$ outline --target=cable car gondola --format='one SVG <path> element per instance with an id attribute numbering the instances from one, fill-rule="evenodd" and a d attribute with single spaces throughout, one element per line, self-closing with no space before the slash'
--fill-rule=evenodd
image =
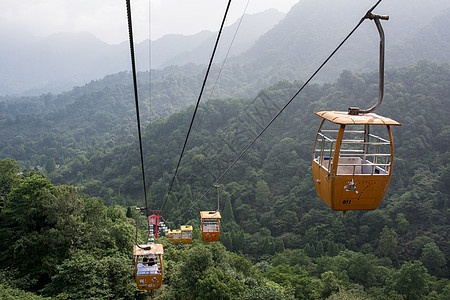
<path id="1" fill-rule="evenodd" d="M 203 241 L 207 242 L 218 241 L 220 234 L 221 227 L 220 222 L 221 216 L 219 210 L 220 205 L 219 198 L 219 190 L 220 186 L 216 184 L 211 187 L 216 188 L 217 192 L 217 211 L 200 211 L 201 219 L 201 223 L 202 237 Z"/>
<path id="2" fill-rule="evenodd" d="M 316 191 L 320 198 L 333 210 L 340 210 L 344 213 L 349 210 L 371 210 L 376 209 L 386 193 L 393 170 L 394 152 L 393 138 L 390 125 L 401 126 L 400 122 L 372 113 L 380 105 L 383 97 L 384 79 L 384 33 L 381 26 L 380 19 L 388 20 L 388 16 L 381 16 L 368 13 L 365 18 L 369 18 L 374 20 L 380 36 L 379 90 L 378 103 L 366 111 L 358 108 L 349 108 L 349 112 L 329 111 L 316 112 L 317 115 L 323 118 L 315 138 L 312 159 L 312 170 Z M 386 127 L 386 133 L 381 132 L 380 127 Z"/>
<path id="3" fill-rule="evenodd" d="M 203 241 L 208 242 L 218 241 L 220 234 L 220 221 L 221 217 L 220 212 L 216 211 L 202 211 L 200 212 L 202 223 L 202 235 Z"/>
<path id="4" fill-rule="evenodd" d="M 390 125 L 402 125 L 398 122 L 372 113 L 361 115 L 349 115 L 345 112 L 323 111 L 315 113 L 323 118 L 318 130 L 314 145 L 312 170 L 316 191 L 321 199 L 334 210 L 371 210 L 376 209 L 386 193 L 393 170 L 394 148 Z M 387 138 L 370 133 L 371 126 L 385 126 L 387 130 Z M 338 128 L 329 128 L 326 123 L 336 124 Z"/>
<path id="5" fill-rule="evenodd" d="M 139 245 L 135 245 L 133 253 L 135 257 L 135 279 L 139 290 L 157 289 L 161 287 L 163 276 L 163 262 L 162 258 L 163 252 L 163 244 L 153 244 Z"/>
<path id="6" fill-rule="evenodd" d="M 181 228 L 181 242 L 184 244 L 190 244 L 192 240 L 192 235 L 193 227 L 189 225 L 182 225 Z"/>

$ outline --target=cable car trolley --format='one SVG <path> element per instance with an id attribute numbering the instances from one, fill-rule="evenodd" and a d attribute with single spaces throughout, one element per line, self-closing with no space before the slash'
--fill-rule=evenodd
<path id="1" fill-rule="evenodd" d="M 340 210 L 344 213 L 349 210 L 371 210 L 376 209 L 386 193 L 392 175 L 394 156 L 394 147 L 391 126 L 401 126 L 399 122 L 373 113 L 380 105 L 383 98 L 384 88 L 384 33 L 379 19 L 389 20 L 388 16 L 373 15 L 370 10 L 364 18 L 373 19 L 377 27 L 380 37 L 379 84 L 379 91 L 378 102 L 368 110 L 361 110 L 356 107 L 349 108 L 348 112 L 332 111 L 322 111 L 314 113 L 322 118 L 314 142 L 312 160 L 312 169 L 315 187 L 318 196 L 333 210 Z"/>
<path id="2" fill-rule="evenodd" d="M 134 248 L 133 253 L 135 257 L 135 279 L 139 290 L 157 289 L 161 287 L 163 276 L 163 265 L 162 261 L 163 249 L 163 244 L 156 244 L 152 243 L 152 244 L 139 245 L 135 245 Z"/>

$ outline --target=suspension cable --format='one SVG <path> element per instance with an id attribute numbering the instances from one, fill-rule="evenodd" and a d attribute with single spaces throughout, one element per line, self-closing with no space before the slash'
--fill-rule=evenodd
<path id="1" fill-rule="evenodd" d="M 127 10 L 128 27 L 131 59 L 132 69 L 133 82 L 135 102 L 136 114 L 139 141 L 140 157 L 142 174 L 143 190 L 144 190 L 145 208 L 147 217 L 148 227 L 150 226 L 149 220 L 149 216 L 147 194 L 145 173 L 143 152 L 141 131 L 140 120 L 139 106 L 138 93 L 137 81 L 135 59 L 134 46 L 132 24 L 131 11 L 130 0 L 126 0 Z"/>
<path id="2" fill-rule="evenodd" d="M 210 60 L 203 82 L 202 86 L 194 111 L 190 124 L 184 143 L 172 180 L 170 184 L 168 192 L 162 206 L 161 211 L 163 210 L 166 203 L 171 193 L 172 189 L 181 161 L 183 157 L 184 153 L 190 134 L 196 114 L 197 113 L 201 98 L 206 85 L 206 83 L 212 64 L 215 54 L 221 35 L 226 19 L 231 2 L 231 0 L 229 0 L 227 5 L 220 29 L 218 34 L 212 54 Z"/>
<path id="3" fill-rule="evenodd" d="M 210 186 L 207 191 L 196 200 L 191 207 L 192 207 L 196 204 L 208 194 L 211 190 L 229 171 L 246 153 L 249 149 L 272 124 L 281 114 L 287 107 L 309 83 L 342 46 L 350 37 L 364 21 L 378 5 L 382 0 L 378 0 L 378 1 L 361 19 L 358 23 L 351 31 L 334 50 L 324 61 L 309 78 L 300 88 L 281 109 L 261 131 L 240 154 L 229 166 L 214 182 L 214 185 Z M 186 213 L 180 215 L 179 220 L 180 218 Z"/>

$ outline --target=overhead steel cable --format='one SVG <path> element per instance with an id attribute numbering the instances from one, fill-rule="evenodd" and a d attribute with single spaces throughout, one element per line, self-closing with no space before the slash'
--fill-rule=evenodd
<path id="1" fill-rule="evenodd" d="M 220 29 L 218 34 L 212 54 L 209 63 L 203 82 L 201 89 L 191 121 L 189 127 L 184 143 L 173 177 L 170 184 L 168 192 L 162 206 L 161 211 L 163 210 L 166 203 L 169 198 L 180 164 L 183 157 L 193 124 L 200 102 L 203 92 L 205 88 L 207 79 L 210 71 L 215 54 L 222 32 L 226 19 L 229 9 L 232 0 L 229 0 L 227 5 Z"/>
<path id="2" fill-rule="evenodd" d="M 141 131 L 140 120 L 139 106 L 138 93 L 137 81 L 135 59 L 134 46 L 132 25 L 131 10 L 130 0 L 126 0 L 127 10 L 128 27 L 130 48 L 131 59 L 133 82 L 134 91 L 136 114 L 137 124 L 138 130 L 138 134 L 140 154 L 142 177 L 144 195 L 145 203 L 145 208 L 147 217 L 148 227 L 150 226 L 149 221 L 149 216 L 147 195 L 146 182 L 143 152 Z"/>
<path id="3" fill-rule="evenodd" d="M 246 153 L 249 149 L 261 136 L 268 128 L 281 114 L 287 107 L 309 83 L 342 46 L 359 27 L 365 20 L 370 18 L 372 12 L 379 4 L 383 0 L 379 0 L 372 8 L 368 10 L 358 23 L 351 31 L 342 41 L 335 49 L 324 61 L 309 78 L 301 87 L 269 122 L 260 132 L 240 154 L 229 166 L 214 182 L 208 189 L 205 193 L 196 200 L 191 207 L 197 203 L 210 192 L 214 185 L 218 183 L 229 171 Z M 185 214 L 181 214 L 179 218 L 180 218 Z"/>

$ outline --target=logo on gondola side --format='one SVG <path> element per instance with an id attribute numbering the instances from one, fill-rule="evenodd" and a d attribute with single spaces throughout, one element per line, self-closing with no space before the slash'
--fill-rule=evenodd
<path id="1" fill-rule="evenodd" d="M 348 183 L 348 184 L 344 186 L 345 191 L 353 191 L 351 190 L 355 191 L 356 194 L 358 194 L 358 191 L 356 189 L 356 184 L 352 178 Z"/>

